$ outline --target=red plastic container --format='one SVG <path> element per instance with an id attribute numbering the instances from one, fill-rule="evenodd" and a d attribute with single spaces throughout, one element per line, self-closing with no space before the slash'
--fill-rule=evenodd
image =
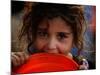
<path id="1" fill-rule="evenodd" d="M 35 54 L 31 56 L 30 57 L 27 62 L 14 71 L 14 73 L 21 74 L 35 73 L 46 72 L 53 72 L 66 71 L 70 71 L 77 70 L 79 66 L 78 65 L 75 61 L 71 59 L 66 57 L 66 56 L 59 54 L 44 53 L 39 53 Z"/>

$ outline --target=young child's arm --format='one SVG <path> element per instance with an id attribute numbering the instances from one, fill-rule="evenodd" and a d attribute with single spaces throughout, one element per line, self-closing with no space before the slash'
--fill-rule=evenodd
<path id="1" fill-rule="evenodd" d="M 29 56 L 30 55 L 24 52 L 11 52 L 11 61 L 12 67 L 16 67 L 21 65 L 21 64 L 25 63 L 26 59 L 27 60 Z"/>

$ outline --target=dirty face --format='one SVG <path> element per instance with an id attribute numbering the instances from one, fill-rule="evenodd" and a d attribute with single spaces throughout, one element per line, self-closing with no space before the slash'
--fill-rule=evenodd
<path id="1" fill-rule="evenodd" d="M 65 55 L 70 52 L 71 49 L 73 45 L 73 36 L 72 31 L 70 27 L 62 18 L 58 17 L 56 18 L 54 18 L 49 20 L 49 19 L 47 20 L 45 19 L 39 24 L 37 32 L 36 39 L 34 42 L 34 45 L 37 50 L 49 53 L 56 53 L 65 54 Z"/>

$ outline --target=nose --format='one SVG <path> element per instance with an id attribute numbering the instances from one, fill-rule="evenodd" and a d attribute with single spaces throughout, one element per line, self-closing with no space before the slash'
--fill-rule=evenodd
<path id="1" fill-rule="evenodd" d="M 48 39 L 47 48 L 47 50 L 56 50 L 57 48 L 57 40 L 54 38 L 50 38 L 52 39 Z"/>

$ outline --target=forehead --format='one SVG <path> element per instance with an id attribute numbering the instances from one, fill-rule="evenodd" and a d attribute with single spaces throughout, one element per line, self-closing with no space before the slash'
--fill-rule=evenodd
<path id="1" fill-rule="evenodd" d="M 53 31 L 53 30 L 60 31 L 71 31 L 70 25 L 68 25 L 68 23 L 66 21 L 59 17 L 55 17 L 57 18 L 49 19 L 45 19 L 40 23 L 38 28 L 42 29 L 40 28 L 45 29 L 47 29 Z"/>

